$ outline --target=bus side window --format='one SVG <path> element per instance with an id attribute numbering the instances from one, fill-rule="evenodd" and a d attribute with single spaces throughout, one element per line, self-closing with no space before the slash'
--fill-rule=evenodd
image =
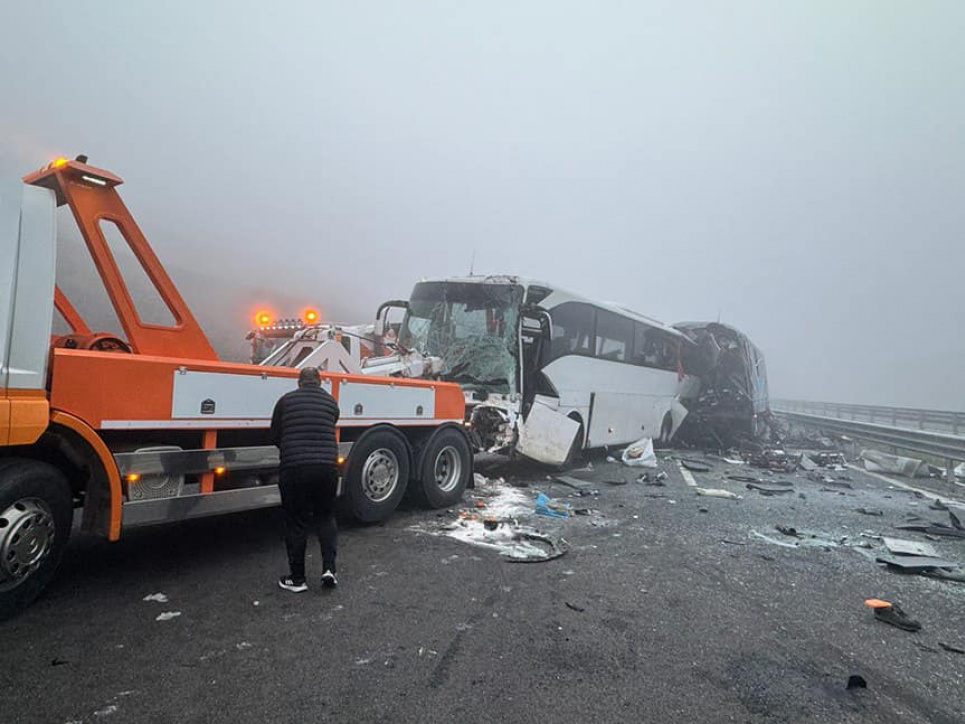
<path id="1" fill-rule="evenodd" d="M 659 347 L 658 331 L 642 323 L 635 323 L 634 348 L 634 352 L 632 360 L 635 364 L 651 367 L 658 367 L 659 355 L 658 347 Z"/>
<path id="2" fill-rule="evenodd" d="M 605 360 L 622 362 L 627 360 L 628 352 L 633 343 L 634 327 L 632 320 L 626 318 L 605 310 L 597 310 L 596 337 L 596 356 Z"/>
<path id="3" fill-rule="evenodd" d="M 551 347 L 551 355 L 553 359 L 572 354 L 585 355 L 593 355 L 595 334 L 594 330 L 595 310 L 592 306 L 576 302 L 568 302 L 558 306 L 552 310 L 553 336 Z"/>

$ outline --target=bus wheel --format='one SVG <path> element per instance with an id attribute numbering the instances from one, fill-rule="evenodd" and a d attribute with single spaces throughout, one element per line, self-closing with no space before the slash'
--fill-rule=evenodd
<path id="1" fill-rule="evenodd" d="M 52 579 L 59 565 L 72 526 L 72 501 L 68 482 L 59 470 L 47 464 L 27 459 L 8 459 L 0 461 L 0 621 L 8 618 L 29 605 L 44 589 Z"/>
<path id="2" fill-rule="evenodd" d="M 439 430 L 430 439 L 423 453 L 421 467 L 417 479 L 413 481 L 412 493 L 417 502 L 430 508 L 442 508 L 454 505 L 460 501 L 473 473 L 473 456 L 464 434 L 450 427 Z"/>
<path id="3" fill-rule="evenodd" d="M 371 523 L 384 520 L 395 510 L 404 494 L 409 475 L 409 454 L 406 444 L 397 433 L 387 429 L 377 429 L 363 436 L 361 440 L 353 446 L 344 478 L 343 510 L 361 522 Z"/>

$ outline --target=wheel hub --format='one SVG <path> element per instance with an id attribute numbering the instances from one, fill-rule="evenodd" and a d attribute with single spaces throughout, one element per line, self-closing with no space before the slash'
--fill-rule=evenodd
<path id="1" fill-rule="evenodd" d="M 399 471 L 396 456 L 389 449 L 380 449 L 374 451 L 367 459 L 363 469 L 362 480 L 364 494 L 374 502 L 380 502 L 390 497 L 398 482 Z"/>
<path id="2" fill-rule="evenodd" d="M 0 590 L 12 588 L 18 585 L 32 574 L 51 550 L 56 530 L 51 511 L 41 499 L 26 498 L 17 501 L 0 514 Z"/>
<path id="3" fill-rule="evenodd" d="M 454 447 L 448 446 L 439 452 L 436 458 L 434 468 L 434 476 L 436 485 L 441 491 L 448 492 L 454 489 L 461 478 L 462 466 L 458 452 Z"/>

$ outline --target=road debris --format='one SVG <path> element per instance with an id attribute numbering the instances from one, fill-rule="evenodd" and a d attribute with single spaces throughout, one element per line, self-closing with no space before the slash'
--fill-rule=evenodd
<path id="1" fill-rule="evenodd" d="M 712 466 L 706 463 L 688 459 L 680 459 L 679 462 L 682 467 L 692 472 L 710 472 L 714 469 Z"/>
<path id="2" fill-rule="evenodd" d="M 729 474 L 724 476 L 727 480 L 731 480 L 736 482 L 755 483 L 763 483 L 764 481 L 757 477 L 744 475 Z"/>
<path id="3" fill-rule="evenodd" d="M 734 500 L 741 500 L 742 496 L 727 490 L 697 487 L 694 489 L 699 496 L 719 498 Z"/>
<path id="4" fill-rule="evenodd" d="M 641 467 L 658 468 L 658 462 L 654 451 L 652 438 L 647 437 L 641 439 L 624 450 L 622 456 L 622 464 L 632 467 Z"/>
<path id="5" fill-rule="evenodd" d="M 859 675 L 850 675 L 846 687 L 847 690 L 859 689 L 867 689 L 867 682 L 865 678 Z"/>
<path id="6" fill-rule="evenodd" d="M 578 606 L 569 602 L 564 602 L 566 607 L 576 612 L 580 613 L 585 612 L 586 608 Z"/>
<path id="7" fill-rule="evenodd" d="M 928 477 L 930 473 L 928 465 L 922 460 L 889 454 L 876 450 L 865 450 L 860 453 L 866 470 L 872 472 L 899 475 L 911 478 L 920 477 Z"/>
<path id="8" fill-rule="evenodd" d="M 934 557 L 926 556 L 901 555 L 892 557 L 880 556 L 876 558 L 876 562 L 885 564 L 889 567 L 904 571 L 911 573 L 933 570 L 937 568 L 946 569 L 953 569 L 961 567 L 958 563 Z"/>
<path id="9" fill-rule="evenodd" d="M 939 646 L 946 651 L 962 655 L 965 655 L 965 649 L 942 642 L 939 642 Z"/>
<path id="10" fill-rule="evenodd" d="M 552 477 L 552 480 L 578 491 L 585 492 L 595 489 L 594 485 L 588 481 L 583 480 L 567 475 L 558 475 Z"/>
<path id="11" fill-rule="evenodd" d="M 545 562 L 561 557 L 569 550 L 569 546 L 563 538 L 554 539 L 533 529 L 527 528 L 518 528 L 513 535 L 513 544 L 502 550 L 500 554 L 510 562 L 524 563 Z"/>
<path id="12" fill-rule="evenodd" d="M 146 602 L 151 601 L 160 603 L 164 603 L 168 602 L 168 597 L 166 594 L 158 592 L 145 596 L 142 600 Z"/>
<path id="13" fill-rule="evenodd" d="M 155 620 L 158 621 L 166 621 L 171 620 L 182 615 L 180 611 L 169 611 L 167 612 L 163 612 L 158 615 Z"/>
<path id="14" fill-rule="evenodd" d="M 939 557 L 936 550 L 931 544 L 908 540 L 886 537 L 882 537 L 882 541 L 889 552 L 895 555 Z"/>
<path id="15" fill-rule="evenodd" d="M 544 493 L 539 493 L 535 501 L 535 511 L 537 515 L 562 518 L 571 516 L 571 507 L 569 503 L 557 501 L 550 498 Z"/>
<path id="16" fill-rule="evenodd" d="M 771 544 L 787 548 L 797 548 L 799 547 L 798 543 L 791 543 L 785 542 L 755 531 L 751 531 L 751 535 Z"/>
<path id="17" fill-rule="evenodd" d="M 855 509 L 855 511 L 861 514 L 870 516 L 881 517 L 885 514 L 882 510 L 876 510 L 860 507 Z"/>
<path id="18" fill-rule="evenodd" d="M 774 485 L 765 485 L 757 483 L 746 483 L 746 489 L 755 490 L 765 497 L 789 493 L 794 493 L 794 487 L 777 487 Z"/>

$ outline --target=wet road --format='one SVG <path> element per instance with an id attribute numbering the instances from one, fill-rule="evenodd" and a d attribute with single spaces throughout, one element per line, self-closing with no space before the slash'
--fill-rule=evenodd
<path id="1" fill-rule="evenodd" d="M 626 467 L 595 461 L 593 472 L 577 474 L 599 481 L 600 496 L 568 500 L 576 506 L 597 508 L 601 515 L 569 518 L 562 525 L 570 553 L 546 563 L 511 564 L 492 551 L 416 530 L 453 521 L 452 514 L 404 510 L 383 526 L 348 529 L 342 535 L 340 590 L 292 595 L 274 587 L 284 561 L 278 511 L 265 511 L 135 532 L 116 545 L 78 537 L 69 549 L 60 578 L 46 596 L 21 617 L 0 626 L 0 710 L 4 722 L 452 722 L 545 721 L 776 722 L 960 722 L 965 720 L 965 657 L 940 648 L 940 642 L 965 647 L 965 584 L 892 574 L 873 563 L 874 551 L 854 547 L 863 531 L 924 541 L 923 535 L 893 530 L 909 514 L 947 521 L 947 514 L 927 509 L 929 502 L 862 473 L 850 472 L 852 489 L 831 489 L 798 476 L 776 476 L 794 482 L 794 494 L 766 497 L 722 476 L 735 470 L 719 462 L 711 473 L 695 473 L 695 484 L 739 492 L 742 501 L 700 497 L 672 461 L 661 462 L 669 477 L 664 487 L 602 482 L 635 478 Z M 872 596 L 898 601 L 924 628 L 910 634 L 876 621 L 861 601 Z M 495 466 L 481 470 L 562 498 L 573 491 L 545 480 L 545 469 Z M 776 532 L 775 524 L 823 535 L 822 544 L 788 548 L 754 536 L 754 530 L 782 543 L 800 542 Z M 965 540 L 944 538 L 933 543 L 944 556 L 965 564 Z M 847 691 L 844 685 L 853 673 L 865 677 L 868 689 Z M 159 591 L 169 597 L 166 603 L 142 600 Z M 882 511 L 880 518 L 855 512 L 858 507 Z M 169 621 L 155 620 L 162 612 L 181 612 Z"/>

